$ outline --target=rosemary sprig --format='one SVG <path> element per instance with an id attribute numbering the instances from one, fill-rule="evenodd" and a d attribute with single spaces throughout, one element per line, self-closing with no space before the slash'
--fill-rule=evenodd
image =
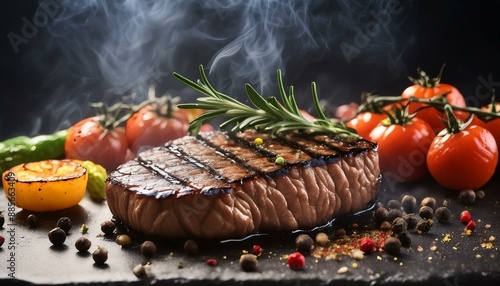
<path id="1" fill-rule="evenodd" d="M 219 117 L 224 117 L 228 119 L 219 125 L 221 129 L 230 128 L 231 132 L 242 131 L 246 129 L 255 129 L 261 132 L 268 132 L 275 135 L 282 132 L 295 131 L 306 133 L 320 132 L 333 134 L 346 139 L 354 139 L 359 137 L 353 129 L 347 127 L 344 123 L 330 119 L 325 115 L 320 106 L 315 83 L 311 84 L 313 100 L 318 117 L 312 122 L 308 121 L 301 113 L 294 96 L 293 86 L 290 86 L 287 93 L 284 86 L 281 71 L 277 72 L 278 85 L 282 103 L 277 98 L 272 96 L 266 99 L 262 96 L 249 84 L 244 85 L 247 95 L 253 107 L 245 104 L 229 96 L 217 91 L 209 82 L 201 64 L 199 68 L 201 79 L 196 82 L 192 81 L 177 73 L 172 74 L 179 80 L 188 86 L 205 95 L 197 99 L 197 103 L 187 103 L 179 104 L 178 108 L 193 109 L 202 109 L 206 111 L 192 121 L 190 125 L 190 134 L 197 134 L 203 124 Z"/>

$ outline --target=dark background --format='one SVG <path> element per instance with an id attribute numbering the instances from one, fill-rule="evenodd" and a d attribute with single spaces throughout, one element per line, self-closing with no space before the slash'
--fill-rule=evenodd
<path id="1" fill-rule="evenodd" d="M 14 34 L 21 36 L 25 18 L 32 23 L 39 4 L 34 1 L 2 1 L 0 10 L 1 34 L 0 107 L 0 141 L 18 135 L 35 135 L 66 128 L 94 112 L 87 105 L 95 101 L 115 102 L 120 100 L 141 101 L 150 82 L 156 83 L 158 93 L 166 92 L 182 96 L 182 100 L 192 100 L 196 96 L 172 78 L 171 73 L 175 71 L 194 79 L 198 78 L 198 64 L 208 66 L 216 53 L 228 45 L 236 38 L 244 17 L 248 17 L 258 25 L 260 17 L 254 12 L 235 5 L 222 7 L 204 6 L 206 1 L 185 1 L 185 6 L 176 6 L 179 11 L 153 9 L 158 20 L 159 27 L 148 27 L 150 39 L 141 43 L 143 47 L 130 53 L 117 53 L 124 58 L 114 59 L 106 71 L 99 63 L 103 54 L 97 53 L 92 47 L 99 47 L 107 39 L 142 34 L 130 30 L 130 24 L 124 20 L 113 21 L 112 15 L 124 15 L 119 5 L 134 1 L 118 1 L 102 13 L 97 7 L 105 5 L 92 1 L 85 1 L 87 8 L 73 4 L 71 9 L 64 8 L 67 2 L 54 0 L 60 10 L 44 24 L 26 44 L 20 44 L 16 53 L 8 36 Z M 315 80 L 320 88 L 320 96 L 332 107 L 359 100 L 360 92 L 367 91 L 383 94 L 398 95 L 410 84 L 406 76 L 416 76 L 416 68 L 420 67 L 435 76 L 443 63 L 447 64 L 442 81 L 456 86 L 463 94 L 469 105 L 483 105 L 489 101 L 488 89 L 500 87 L 500 1 L 411 1 L 370 3 L 365 6 L 364 1 L 326 1 L 310 1 L 306 26 L 311 33 L 309 37 L 299 38 L 293 29 L 280 31 L 282 63 L 269 66 L 260 77 L 252 72 L 252 66 L 248 66 L 247 74 L 239 75 L 227 61 L 214 69 L 211 78 L 221 91 L 243 99 L 242 84 L 248 82 L 256 86 L 266 95 L 276 95 L 274 76 L 277 68 L 285 69 L 285 84 L 296 86 L 298 101 L 307 110 L 310 106 L 309 83 Z M 366 29 L 374 20 L 374 14 L 389 10 L 392 4 L 400 10 L 372 36 L 366 36 Z M 268 19 L 279 21 L 286 18 L 289 11 L 278 17 L 274 6 L 256 5 L 262 11 L 272 10 Z M 113 50 L 108 50 L 109 55 L 134 45 L 113 45 Z M 182 23 L 162 23 L 162 17 L 167 21 L 173 20 L 176 13 L 182 17 Z M 348 58 L 341 47 L 355 47 Z M 241 58 L 228 58 L 234 66 L 240 65 Z M 168 42 L 162 42 L 164 35 L 168 35 Z M 314 39 L 312 48 L 307 40 Z M 195 32 L 185 27 L 197 27 Z M 122 98 L 135 92 L 135 96 Z"/>

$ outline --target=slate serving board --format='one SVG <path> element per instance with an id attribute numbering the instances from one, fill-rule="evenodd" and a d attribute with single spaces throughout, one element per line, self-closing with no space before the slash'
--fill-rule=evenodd
<path id="1" fill-rule="evenodd" d="M 429 178 L 417 184 L 393 184 L 383 179 L 378 201 L 385 203 L 390 199 L 399 199 L 405 194 L 413 194 L 419 201 L 426 196 L 434 196 L 440 204 L 445 200 L 450 200 L 449 207 L 453 215 L 449 223 L 443 224 L 436 222 L 428 234 L 422 235 L 411 233 L 412 247 L 404 250 L 395 258 L 382 252 L 367 255 L 359 262 L 345 255 L 341 261 L 329 260 L 308 256 L 304 271 L 294 271 L 288 268 L 284 256 L 294 251 L 294 240 L 297 234 L 271 234 L 253 237 L 242 241 L 228 242 L 200 242 L 200 251 L 195 255 L 185 255 L 181 241 L 157 241 L 159 248 L 157 253 L 149 260 L 140 253 L 138 242 L 129 248 L 123 248 L 115 243 L 112 237 L 103 236 L 100 229 L 101 222 L 112 219 L 106 203 L 94 203 L 87 197 L 78 205 L 70 209 L 51 213 L 37 214 L 41 224 L 36 228 L 29 228 L 25 218 L 31 213 L 16 208 L 15 225 L 9 225 L 6 196 L 0 196 L 0 208 L 7 220 L 0 234 L 8 239 L 0 249 L 0 285 L 145 285 L 149 284 L 216 285 L 314 285 L 444 285 L 448 286 L 471 285 L 500 285 L 500 176 L 496 175 L 483 189 L 486 194 L 485 199 L 466 206 L 458 200 L 458 193 L 445 190 Z M 350 233 L 354 231 L 360 232 L 369 225 L 373 209 L 359 214 L 335 220 L 331 227 L 322 231 L 331 234 L 343 227 Z M 50 244 L 47 235 L 61 216 L 71 217 L 73 227 L 63 247 L 57 249 Z M 239 257 L 245 251 L 250 251 L 255 243 L 264 249 L 256 272 L 248 273 L 240 270 Z M 79 254 L 73 244 L 82 234 L 78 231 L 83 223 L 89 227 L 88 234 L 83 234 L 93 242 L 89 253 Z M 460 211 L 469 209 L 477 223 L 476 231 L 470 236 L 464 235 L 464 225 L 459 222 Z M 139 279 L 131 272 L 134 266 L 150 260 L 153 279 Z M 106 247 L 109 252 L 109 258 L 103 267 L 95 266 L 91 254 L 98 246 Z M 8 249 L 12 228 L 15 232 L 14 251 Z M 205 264 L 208 258 L 215 258 L 218 263 L 214 268 Z M 336 273 L 344 265 L 350 270 L 344 274 Z M 448 243 L 443 240 L 446 234 L 452 239 Z M 135 243 L 145 238 L 133 236 Z M 9 262 L 12 252 L 16 263 Z M 14 271 L 15 280 L 8 276 Z M 354 223 L 358 224 L 358 228 L 352 229 Z M 358 267 L 354 268 L 352 263 L 357 263 Z"/>

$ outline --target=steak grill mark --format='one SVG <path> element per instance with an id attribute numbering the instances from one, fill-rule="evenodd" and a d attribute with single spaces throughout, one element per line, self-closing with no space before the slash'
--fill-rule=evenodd
<path id="1" fill-rule="evenodd" d="M 167 197 L 174 194 L 180 196 L 198 192 L 207 195 L 216 195 L 221 191 L 225 192 L 230 190 L 232 185 L 257 175 L 284 175 L 291 166 L 298 164 L 303 165 L 304 167 L 334 163 L 341 156 L 348 156 L 371 147 L 371 142 L 357 141 L 358 145 L 335 140 L 325 135 L 318 135 L 312 136 L 308 139 L 295 134 L 289 133 L 282 137 L 273 137 L 268 134 L 247 131 L 228 136 L 227 134 L 222 132 L 206 133 L 195 138 L 191 137 L 187 140 L 169 142 L 163 147 L 155 148 L 154 152 L 140 153 L 137 159 L 139 163 L 153 174 L 161 177 L 173 185 L 179 185 L 179 191 L 171 190 L 162 193 L 160 197 Z M 277 156 L 283 157 L 288 165 L 282 166 L 274 163 Z M 262 145 L 257 145 L 253 143 L 256 137 L 260 137 L 264 140 Z"/>

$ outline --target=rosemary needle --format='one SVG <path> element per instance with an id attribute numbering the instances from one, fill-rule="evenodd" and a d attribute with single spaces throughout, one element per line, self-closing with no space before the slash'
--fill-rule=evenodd
<path id="1" fill-rule="evenodd" d="M 176 78 L 188 86 L 204 95 L 198 98 L 196 103 L 187 103 L 179 104 L 178 108 L 206 110 L 202 114 L 193 120 L 190 125 L 190 133 L 194 135 L 198 133 L 202 125 L 215 118 L 223 117 L 227 120 L 220 124 L 221 129 L 229 128 L 233 133 L 247 129 L 254 129 L 260 132 L 268 132 L 274 134 L 285 132 L 296 131 L 306 133 L 327 133 L 347 139 L 354 139 L 359 137 L 353 129 L 347 127 L 344 123 L 328 118 L 321 109 L 314 81 L 311 85 L 313 100 L 318 117 L 312 122 L 305 119 L 297 105 L 292 86 L 286 91 L 283 84 L 282 75 L 279 69 L 277 73 L 278 85 L 282 103 L 275 97 L 264 98 L 249 84 L 245 85 L 246 94 L 254 107 L 244 104 L 236 99 L 217 91 L 209 82 L 201 64 L 199 69 L 202 80 L 192 81 L 177 73 L 173 74 Z"/>

